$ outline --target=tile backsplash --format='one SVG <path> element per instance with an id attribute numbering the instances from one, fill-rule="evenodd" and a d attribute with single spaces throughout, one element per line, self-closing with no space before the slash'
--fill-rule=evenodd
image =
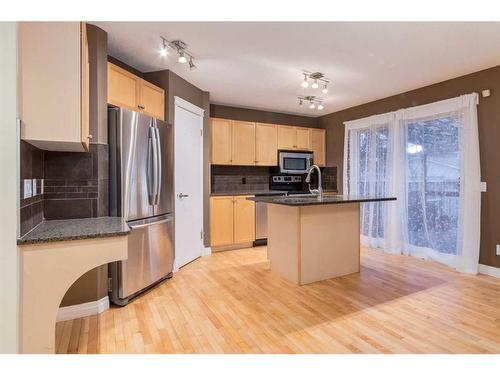
<path id="1" fill-rule="evenodd" d="M 225 193 L 229 194 L 233 193 L 252 192 L 260 192 L 269 190 L 269 179 L 271 174 L 277 174 L 279 171 L 277 167 L 247 166 L 235 166 L 211 165 L 211 193 Z M 322 167 L 323 186 L 324 190 L 337 191 L 337 167 Z"/>
<path id="2" fill-rule="evenodd" d="M 212 165 L 211 170 L 211 193 L 238 193 L 250 191 L 264 191 L 269 189 L 269 185 L 270 167 L 237 166 L 232 166 Z"/>
<path id="3" fill-rule="evenodd" d="M 86 153 L 43 151 L 21 140 L 20 151 L 21 186 L 20 199 L 20 236 L 26 234 L 43 220 L 67 219 L 106 216 L 109 214 L 108 195 L 108 146 L 101 144 L 90 144 L 90 152 Z"/>

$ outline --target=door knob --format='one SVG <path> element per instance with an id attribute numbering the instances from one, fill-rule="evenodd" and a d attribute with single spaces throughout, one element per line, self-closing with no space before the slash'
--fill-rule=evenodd
<path id="1" fill-rule="evenodd" d="M 181 193 L 179 193 L 178 196 L 178 198 L 183 199 L 181 198 L 189 197 L 189 195 Z"/>

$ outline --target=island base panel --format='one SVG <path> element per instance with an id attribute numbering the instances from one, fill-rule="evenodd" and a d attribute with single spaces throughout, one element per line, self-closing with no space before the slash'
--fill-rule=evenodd
<path id="1" fill-rule="evenodd" d="M 271 271 L 298 285 L 302 285 L 318 281 L 359 272 L 360 262 L 360 242 L 359 203 L 352 204 L 305 206 L 298 207 L 270 204 L 268 208 L 268 256 L 271 267 Z"/>

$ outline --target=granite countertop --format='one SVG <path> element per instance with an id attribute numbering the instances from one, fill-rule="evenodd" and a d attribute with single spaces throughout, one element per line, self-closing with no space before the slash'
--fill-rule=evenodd
<path id="1" fill-rule="evenodd" d="M 99 218 L 71 219 L 67 220 L 52 220 L 44 221 L 24 236 L 18 239 L 17 243 L 20 245 L 53 242 L 60 241 L 77 240 L 95 238 L 102 238 L 127 235 L 130 231 L 129 227 L 122 217 L 101 217 Z"/>
<path id="2" fill-rule="evenodd" d="M 314 196 L 286 196 L 288 197 L 281 196 L 275 197 L 271 196 L 263 197 L 249 197 L 248 200 L 259 202 L 283 205 L 292 206 L 324 205 L 333 204 L 358 203 L 396 200 L 395 197 L 364 196 L 333 195 L 325 194 L 322 201 L 320 201 Z"/>
<path id="3" fill-rule="evenodd" d="M 232 196 L 251 195 L 282 195 L 286 194 L 286 191 L 270 190 L 261 191 L 257 191 L 253 190 L 255 191 L 231 191 L 221 192 L 211 193 L 210 196 Z"/>

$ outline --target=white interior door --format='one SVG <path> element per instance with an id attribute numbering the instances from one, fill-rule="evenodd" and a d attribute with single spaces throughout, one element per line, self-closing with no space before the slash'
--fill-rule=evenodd
<path id="1" fill-rule="evenodd" d="M 204 110 L 178 97 L 175 97 L 174 128 L 175 156 L 174 160 L 175 168 L 175 253 L 174 271 L 201 256 L 203 252 L 203 241 L 202 237 L 203 227 L 203 139 L 202 135 Z"/>

